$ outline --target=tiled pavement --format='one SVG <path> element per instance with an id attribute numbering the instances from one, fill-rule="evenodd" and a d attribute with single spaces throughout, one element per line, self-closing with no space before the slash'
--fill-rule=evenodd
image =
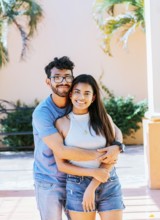
<path id="1" fill-rule="evenodd" d="M 36 206 L 34 195 L 32 175 L 33 154 L 29 152 L 23 153 L 11 153 L 0 153 L 0 220 L 39 220 L 40 218 Z M 144 163 L 143 146 L 128 146 L 125 153 L 120 154 L 119 160 L 117 166 L 117 172 L 121 180 L 126 208 L 124 212 L 124 220 L 148 220 L 152 219 L 156 220 L 160 220 L 160 190 L 149 190 L 145 176 Z M 63 220 L 66 220 L 65 216 L 63 216 Z M 97 220 L 99 219 L 97 214 Z"/>

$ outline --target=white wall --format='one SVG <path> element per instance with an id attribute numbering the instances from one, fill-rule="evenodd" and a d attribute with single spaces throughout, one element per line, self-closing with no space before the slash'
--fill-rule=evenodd
<path id="1" fill-rule="evenodd" d="M 103 80 L 107 87 L 117 95 L 127 96 L 129 94 L 135 96 L 136 100 L 140 100 L 146 98 L 147 94 L 146 81 L 146 59 L 145 34 L 140 30 L 133 34 L 133 35 L 129 40 L 128 50 L 123 50 L 121 46 L 117 43 L 116 39 L 113 40 L 112 47 L 113 57 L 109 57 L 105 55 L 99 46 L 100 44 L 100 34 L 92 15 L 92 8 L 93 0 L 54 0 L 50 1 L 42 0 L 40 2 L 44 10 L 44 18 L 38 27 L 38 31 L 35 37 L 30 41 L 30 48 L 27 54 L 26 61 L 20 62 L 19 57 L 21 48 L 20 37 L 13 27 L 10 29 L 9 40 L 10 63 L 5 67 L 0 70 L 0 99 L 4 99 L 10 101 L 15 101 L 19 99 L 26 103 L 32 103 L 35 98 L 40 100 L 46 97 L 50 92 L 45 83 L 45 78 L 44 67 L 56 56 L 60 57 L 66 55 L 70 57 L 74 62 L 76 66 L 74 71 L 75 75 L 83 73 L 89 73 L 94 75 L 98 79 L 100 74 L 103 72 L 105 73 Z"/>

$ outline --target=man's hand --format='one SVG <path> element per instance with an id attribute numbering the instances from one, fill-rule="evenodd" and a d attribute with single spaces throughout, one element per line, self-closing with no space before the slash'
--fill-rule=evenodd
<path id="1" fill-rule="evenodd" d="M 99 161 L 104 163 L 107 164 L 111 164 L 116 162 L 118 158 L 118 156 L 120 152 L 119 146 L 115 145 L 114 145 L 100 149 L 98 149 L 98 152 L 104 153 L 102 152 L 106 153 L 104 154 L 98 158 Z"/>
<path id="2" fill-rule="evenodd" d="M 110 176 L 108 169 L 104 168 L 96 168 L 98 169 L 93 169 L 93 175 L 92 176 L 100 182 L 104 183 L 105 182 L 107 181 Z"/>

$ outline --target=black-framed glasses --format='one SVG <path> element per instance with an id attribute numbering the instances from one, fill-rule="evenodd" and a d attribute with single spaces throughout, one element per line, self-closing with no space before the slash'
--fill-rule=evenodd
<path id="1" fill-rule="evenodd" d="M 48 78 L 50 78 L 51 79 L 52 77 L 55 83 L 59 83 L 63 82 L 64 78 L 66 82 L 71 83 L 73 81 L 74 77 L 72 76 L 52 76 Z"/>

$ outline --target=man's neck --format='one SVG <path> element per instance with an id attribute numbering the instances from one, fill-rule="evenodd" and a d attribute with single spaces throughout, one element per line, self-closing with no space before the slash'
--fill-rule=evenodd
<path id="1" fill-rule="evenodd" d="M 66 105 L 67 101 L 67 97 L 61 97 L 54 93 L 52 93 L 51 97 L 53 102 L 54 102 L 56 106 L 60 108 L 64 108 Z"/>

